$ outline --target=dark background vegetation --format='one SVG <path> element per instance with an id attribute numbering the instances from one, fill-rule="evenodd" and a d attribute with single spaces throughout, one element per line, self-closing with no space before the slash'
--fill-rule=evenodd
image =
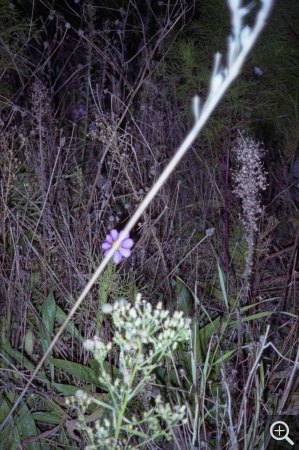
<path id="1" fill-rule="evenodd" d="M 203 103 L 208 93 L 215 52 L 225 53 L 231 23 L 225 0 L 184 2 L 136 1 L 25 1 L 13 3 L 0 0 L 0 94 L 1 122 L 0 149 L 1 191 L 0 195 L 1 395 L 3 420 L 32 370 L 102 258 L 101 244 L 111 229 L 121 230 L 155 181 L 192 125 L 192 98 L 197 94 Z M 263 211 L 260 217 L 249 303 L 255 304 L 256 319 L 251 321 L 242 343 L 255 342 L 270 323 L 273 342 L 288 359 L 293 358 L 298 336 L 298 320 L 282 315 L 279 310 L 298 315 L 298 293 L 299 153 L 299 18 L 297 0 L 277 0 L 265 29 L 236 82 L 228 91 L 198 139 L 131 233 L 135 246 L 130 258 L 119 265 L 110 279 L 109 303 L 123 296 L 133 301 L 137 291 L 154 304 L 160 299 L 171 310 L 179 308 L 195 318 L 199 327 L 205 327 L 209 321 L 194 301 L 194 292 L 213 321 L 223 317 L 225 309 L 218 276 L 217 261 L 222 269 L 228 298 L 236 298 L 241 288 L 247 253 L 240 216 L 242 212 L 241 203 L 235 195 L 232 172 L 237 165 L 231 152 L 240 131 L 260 142 L 267 151 L 263 160 L 269 186 L 262 196 Z M 66 410 L 70 421 L 74 417 L 59 398 L 70 394 L 90 381 L 64 366 L 48 362 L 32 390 L 37 400 L 27 399 L 26 414 L 32 418 L 27 433 L 20 430 L 20 416 L 16 416 L 14 440 L 20 440 L 49 431 L 42 448 L 83 448 L 84 435 L 75 434 L 64 426 L 51 436 L 51 429 L 60 423 Z M 53 352 L 56 359 L 87 365 L 87 355 L 82 353 L 82 341 L 94 335 L 102 280 L 98 281 Z M 269 353 L 266 365 L 264 405 L 275 408 L 275 396 L 284 389 L 283 374 L 285 361 Z M 236 401 L 251 367 L 249 362 L 237 367 L 233 358 L 227 365 L 236 369 L 232 384 Z M 225 338 L 226 349 L 237 347 L 237 330 L 228 328 Z M 103 337 L 110 337 L 114 330 L 106 319 L 100 326 Z M 198 245 L 208 228 L 216 228 L 213 237 Z M 218 449 L 212 430 L 214 425 L 207 425 L 206 436 Z M 289 404 L 295 401 L 296 383 L 288 396 Z M 217 384 L 221 373 L 216 371 L 210 379 Z M 46 412 L 53 414 L 53 421 L 46 420 Z M 171 383 L 166 377 L 161 383 Z"/>

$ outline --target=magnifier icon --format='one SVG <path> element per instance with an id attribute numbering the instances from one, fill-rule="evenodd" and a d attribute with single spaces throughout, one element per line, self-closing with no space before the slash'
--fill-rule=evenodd
<path id="1" fill-rule="evenodd" d="M 274 439 L 279 441 L 285 439 L 289 444 L 293 446 L 294 442 L 289 438 L 289 428 L 287 424 L 285 422 L 281 421 L 276 421 L 271 425 L 270 430 L 270 434 Z"/>

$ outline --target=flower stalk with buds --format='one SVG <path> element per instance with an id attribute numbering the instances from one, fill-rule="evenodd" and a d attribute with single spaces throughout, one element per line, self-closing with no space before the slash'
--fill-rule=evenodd
<path id="1" fill-rule="evenodd" d="M 248 248 L 248 255 L 246 261 L 246 267 L 243 275 L 244 283 L 244 288 L 241 297 L 241 305 L 246 303 L 250 286 L 250 280 L 252 269 L 255 240 L 255 234 L 258 230 L 257 221 L 262 210 L 261 205 L 260 192 L 266 189 L 267 185 L 266 180 L 266 173 L 263 168 L 261 160 L 265 153 L 265 150 L 261 148 L 259 143 L 250 138 L 246 138 L 241 134 L 237 142 L 237 146 L 233 148 L 233 152 L 236 156 L 239 167 L 235 172 L 233 177 L 236 184 L 234 191 L 238 197 L 242 200 L 242 204 L 243 214 L 241 219 L 244 229 L 244 235 Z"/>

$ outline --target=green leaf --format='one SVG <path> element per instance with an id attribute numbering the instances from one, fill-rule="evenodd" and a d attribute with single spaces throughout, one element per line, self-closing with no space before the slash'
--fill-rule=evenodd
<path id="1" fill-rule="evenodd" d="M 226 308 L 227 312 L 228 310 L 228 302 L 226 290 L 225 285 L 225 276 L 219 264 L 217 263 L 219 277 L 222 293 L 225 302 Z"/>
<path id="2" fill-rule="evenodd" d="M 61 423 L 62 419 L 61 415 L 59 415 L 54 412 L 34 412 L 33 411 L 32 416 L 35 421 L 41 422 L 58 425 L 59 424 Z"/>
<path id="3" fill-rule="evenodd" d="M 194 357 L 199 364 L 203 362 L 209 346 L 209 342 L 212 335 L 218 330 L 220 323 L 221 318 L 219 317 L 210 323 L 199 329 L 199 325 L 196 321 L 191 324 L 192 336 L 192 349 Z"/>
<path id="4" fill-rule="evenodd" d="M 36 426 L 35 421 L 29 409 L 26 404 L 27 403 L 22 402 L 17 415 L 14 419 L 15 426 L 17 427 L 20 437 L 21 441 L 31 436 L 38 436 L 39 433 Z M 40 445 L 37 441 L 28 444 L 27 446 L 28 450 L 40 450 Z"/>
<path id="5" fill-rule="evenodd" d="M 91 367 L 96 373 L 100 373 L 100 369 L 101 370 L 99 362 L 95 359 L 89 359 L 88 362 Z M 113 374 L 114 378 L 121 378 L 122 376 L 120 372 L 116 366 L 114 365 L 112 365 Z M 105 361 L 103 361 L 102 364 L 107 373 L 110 373 L 110 366 L 109 362 Z"/>
<path id="6" fill-rule="evenodd" d="M 54 325 L 56 313 L 56 303 L 54 298 L 53 291 L 51 291 L 47 298 L 44 302 L 41 308 L 43 322 L 50 336 L 52 335 L 54 329 Z"/>
<path id="7" fill-rule="evenodd" d="M 225 353 L 218 359 L 213 363 L 213 366 L 215 366 L 222 363 L 226 360 L 233 354 L 238 350 L 235 349 L 233 350 L 231 350 Z"/>
<path id="8" fill-rule="evenodd" d="M 1 432 L 0 439 L 0 448 L 6 449 L 5 448 L 14 450 L 18 448 L 18 442 L 20 442 L 20 439 L 18 431 L 13 421 L 7 424 Z M 8 402 L 4 395 L 0 395 L 0 423 L 2 423 L 10 412 L 12 406 L 12 402 Z M 7 391 L 4 393 L 7 394 Z"/>
<path id="9" fill-rule="evenodd" d="M 224 298 L 223 291 L 215 287 L 210 283 L 199 282 L 198 284 L 206 291 L 207 289 L 209 293 L 215 297 L 220 300 L 223 300 Z"/>
<path id="10" fill-rule="evenodd" d="M 24 365 L 25 369 L 31 372 L 35 371 L 35 367 L 23 354 L 16 350 L 12 348 L 10 342 L 6 341 L 8 342 L 4 343 L 1 344 L 1 349 L 8 354 L 11 358 L 19 363 Z M 38 372 L 37 378 L 49 384 L 51 384 L 50 383 L 47 377 L 40 371 Z"/>
<path id="11" fill-rule="evenodd" d="M 99 382 L 99 373 L 92 369 L 84 365 L 77 363 L 58 359 L 54 358 L 49 358 L 49 361 L 57 367 L 65 370 L 69 374 L 71 374 L 83 380 L 93 384 L 106 390 L 106 387 Z"/>
<path id="12" fill-rule="evenodd" d="M 204 363 L 203 371 L 202 372 L 202 376 L 200 380 L 200 390 L 199 394 L 201 397 L 206 387 L 206 382 L 208 378 L 207 374 L 210 366 L 209 362 L 210 356 L 210 352 L 211 348 L 210 345 L 208 345 Z"/>
<path id="13" fill-rule="evenodd" d="M 174 288 L 174 290 L 177 302 L 177 306 L 179 310 L 183 312 L 185 317 L 189 317 L 192 305 L 192 297 L 189 290 L 183 281 L 178 277 L 176 277 L 176 280 L 172 280 L 172 285 Z"/>
<path id="14" fill-rule="evenodd" d="M 84 338 L 83 338 L 78 330 L 74 324 L 70 322 L 66 327 L 66 330 L 75 338 L 82 343 L 84 342 Z M 59 305 L 56 305 L 56 312 L 55 319 L 62 325 L 67 317 L 67 314 L 63 311 Z"/>
<path id="15" fill-rule="evenodd" d="M 52 383 L 52 385 L 55 389 L 56 390 L 66 396 L 74 396 L 75 394 L 78 390 L 78 386 L 68 385 L 66 384 Z M 84 386 L 83 390 L 89 392 L 91 391 L 91 386 Z"/>
<path id="16" fill-rule="evenodd" d="M 275 297 L 273 298 L 268 299 L 264 300 L 263 300 L 259 302 L 244 306 L 240 308 L 240 311 L 244 312 L 252 308 L 262 304 L 263 303 L 270 302 L 270 301 L 279 299 L 279 297 Z"/>
<path id="17" fill-rule="evenodd" d="M 244 322 L 258 319 L 278 313 L 278 311 L 264 311 L 266 312 L 261 312 L 250 316 L 241 318 L 241 322 Z M 282 314 L 292 317 L 296 319 L 298 318 L 297 315 L 287 312 L 283 311 L 279 313 Z M 230 325 L 234 326 L 239 323 L 237 322 L 239 321 L 234 321 L 230 323 L 232 324 Z"/>
<path id="18" fill-rule="evenodd" d="M 51 335 L 53 334 L 55 318 L 56 314 L 56 304 L 52 290 L 43 304 L 41 309 L 43 324 L 38 323 L 39 328 L 41 336 L 41 342 L 45 354 L 51 344 Z M 54 367 L 50 364 L 51 381 L 54 381 Z M 49 363 L 49 358 L 47 358 L 46 363 Z M 44 326 L 46 329 L 45 331 Z"/>
<path id="19" fill-rule="evenodd" d="M 51 411 L 55 413 L 56 415 L 60 417 L 60 419 L 61 421 L 65 413 L 63 409 L 58 405 L 50 398 L 49 399 L 46 395 L 34 394 L 31 396 L 31 400 L 36 403 L 36 399 L 40 399 L 42 402 L 47 404 L 47 408 Z"/>

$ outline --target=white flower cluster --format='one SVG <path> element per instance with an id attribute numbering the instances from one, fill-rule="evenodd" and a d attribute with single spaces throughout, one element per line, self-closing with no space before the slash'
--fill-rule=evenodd
<path id="1" fill-rule="evenodd" d="M 127 302 L 121 301 L 114 304 L 112 315 L 114 324 L 117 330 L 113 340 L 118 345 L 123 346 L 126 352 L 130 353 L 138 351 L 144 344 L 151 344 L 150 356 L 154 355 L 157 356 L 170 355 L 175 350 L 178 342 L 189 340 L 190 334 L 190 319 L 183 319 L 183 312 L 176 311 L 172 317 L 169 317 L 169 311 L 162 309 L 162 303 L 159 303 L 154 309 L 150 303 L 142 301 L 138 295 L 134 306 Z"/>
<path id="2" fill-rule="evenodd" d="M 100 366 L 100 381 L 106 389 L 111 399 L 107 405 L 107 414 L 109 411 L 109 421 L 106 417 L 93 428 L 85 427 L 94 445 L 90 446 L 90 449 L 113 449 L 130 448 L 130 436 L 143 436 L 144 441 L 154 441 L 157 436 L 171 437 L 171 428 L 185 422 L 185 407 L 178 407 L 163 403 L 161 396 L 156 393 L 155 404 L 152 408 L 149 403 L 145 411 L 139 413 L 139 417 L 126 413 L 126 409 L 134 398 L 138 398 L 140 392 L 146 390 L 153 374 L 153 370 L 158 366 L 163 357 L 172 355 L 176 348 L 177 342 L 189 340 L 191 332 L 189 319 L 183 319 L 183 312 L 175 312 L 173 317 L 169 317 L 169 311 L 163 310 L 161 302 L 154 308 L 150 303 L 140 300 L 142 296 L 138 295 L 134 306 L 125 300 L 120 300 L 111 307 L 103 306 L 106 313 L 111 314 L 115 330 L 113 342 L 106 344 L 97 337 L 84 343 L 85 349 L 92 351 Z M 112 381 L 109 374 L 105 369 L 105 358 L 114 345 L 119 350 L 119 372 L 121 376 Z M 93 399 L 94 403 L 98 403 L 103 407 L 103 403 Z M 167 427 L 161 427 L 162 422 L 166 423 Z M 142 432 L 149 429 L 146 423 L 150 424 L 150 431 Z M 81 399 L 81 391 L 79 393 L 77 400 Z"/>
<path id="3" fill-rule="evenodd" d="M 265 190 L 267 186 L 266 179 L 266 172 L 264 172 L 261 160 L 262 157 L 265 153 L 264 149 L 260 148 L 260 143 L 250 138 L 244 138 L 242 135 L 238 140 L 238 145 L 233 149 L 240 167 L 235 172 L 233 177 L 235 181 L 236 185 L 234 192 L 242 199 L 243 214 L 242 221 L 245 231 L 245 236 L 247 243 L 252 237 L 252 233 L 257 231 L 257 222 L 258 216 L 261 212 L 260 199 L 260 191 Z"/>
<path id="4" fill-rule="evenodd" d="M 185 414 L 186 406 L 184 405 L 181 406 L 177 405 L 174 406 L 174 409 L 171 408 L 169 403 L 165 404 L 159 395 L 155 400 L 156 404 L 156 410 L 158 411 L 162 418 L 164 420 L 168 423 L 175 423 L 182 420 L 182 418 Z"/>

